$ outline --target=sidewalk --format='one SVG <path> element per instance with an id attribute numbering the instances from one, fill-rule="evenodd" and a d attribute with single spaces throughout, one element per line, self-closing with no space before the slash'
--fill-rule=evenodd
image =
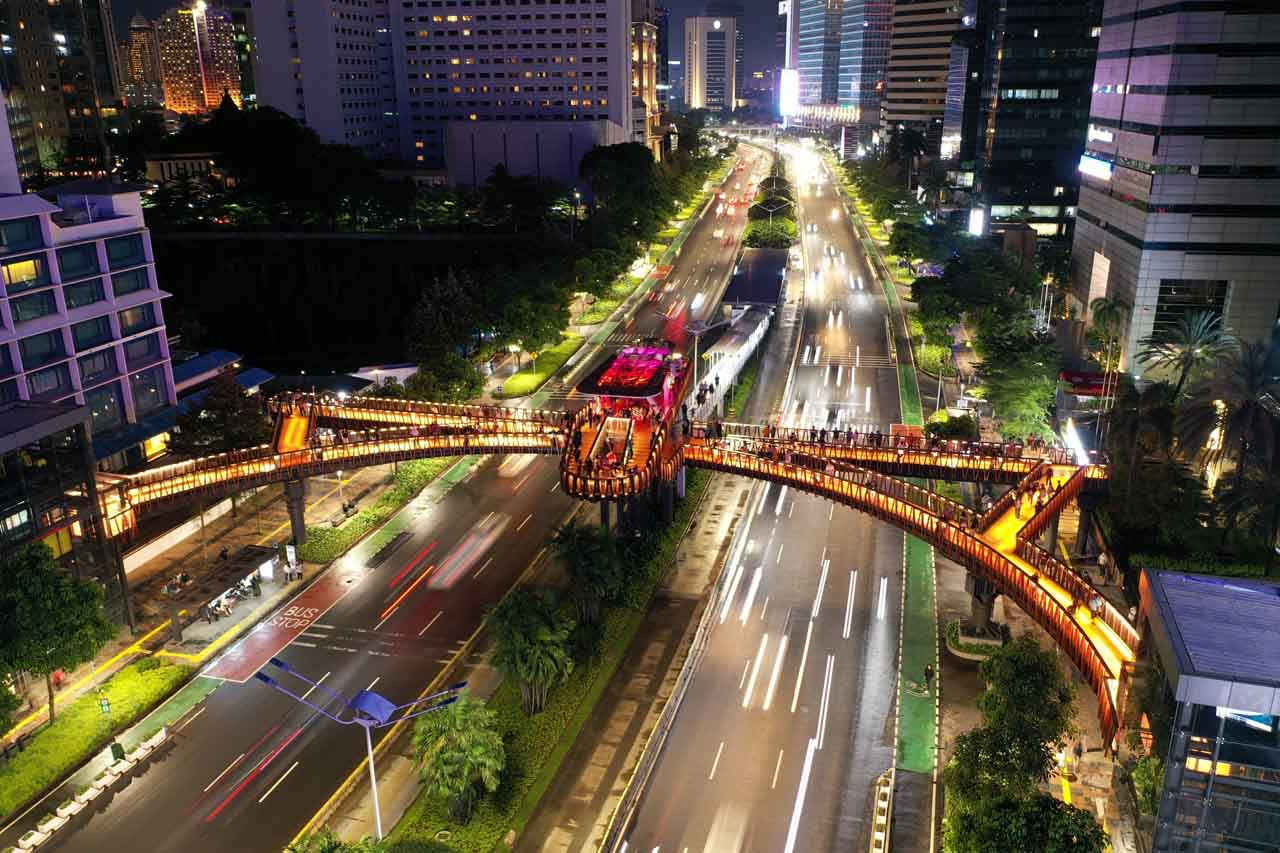
<path id="1" fill-rule="evenodd" d="M 263 596 L 240 604 L 230 617 L 208 625 L 198 621 L 198 605 L 218 595 L 230 585 L 217 580 L 227 568 L 218 556 L 224 546 L 232 556 L 246 546 L 270 547 L 291 537 L 282 487 L 270 487 L 240 502 L 234 518 L 230 512 L 205 524 L 203 531 L 178 542 L 128 573 L 137 628 L 133 637 L 124 628 L 91 661 L 67 673 L 63 688 L 57 690 L 56 704 L 62 707 L 90 690 L 132 661 L 151 652 L 196 664 L 202 663 L 300 587 L 296 584 L 263 583 Z M 313 478 L 309 483 L 307 522 L 313 525 L 325 524 L 340 515 L 342 497 L 364 504 L 374 500 L 391 479 L 390 465 L 359 470 L 343 478 L 341 489 L 335 477 Z M 188 623 L 182 643 L 169 645 L 170 598 L 161 588 L 184 570 L 194 577 L 181 603 L 192 608 L 181 617 Z M 29 710 L 3 738 L 4 743 L 33 732 L 48 718 L 44 681 L 31 681 L 24 692 Z M 323 568 L 317 565 L 303 565 L 305 583 Z"/>

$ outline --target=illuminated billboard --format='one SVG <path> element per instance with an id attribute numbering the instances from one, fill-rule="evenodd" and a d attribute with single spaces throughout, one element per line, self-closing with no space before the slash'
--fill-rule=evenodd
<path id="1" fill-rule="evenodd" d="M 1104 160 L 1086 154 L 1081 156 L 1078 167 L 1079 171 L 1087 175 L 1103 180 L 1110 180 L 1112 176 L 1112 164 Z"/>
<path id="2" fill-rule="evenodd" d="M 985 217 L 985 211 L 981 208 L 974 208 L 969 211 L 968 229 L 968 233 L 976 236 L 980 236 L 984 233 Z"/>
<path id="3" fill-rule="evenodd" d="M 781 115 L 786 116 L 796 115 L 799 111 L 799 86 L 798 71 L 792 67 L 781 70 L 779 106 Z"/>

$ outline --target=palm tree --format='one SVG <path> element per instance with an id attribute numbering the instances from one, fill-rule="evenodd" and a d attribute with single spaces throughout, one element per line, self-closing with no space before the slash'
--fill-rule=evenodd
<path id="1" fill-rule="evenodd" d="M 1132 385 L 1126 385 L 1119 393 L 1111 414 L 1111 422 L 1108 437 L 1113 457 L 1125 458 L 1127 467 L 1126 495 L 1131 494 L 1137 468 L 1148 453 L 1158 450 L 1171 455 L 1173 445 L 1175 412 L 1171 387 L 1166 383 L 1153 383 L 1140 390 Z"/>
<path id="2" fill-rule="evenodd" d="M 926 170 L 920 177 L 919 184 L 930 204 L 930 210 L 936 220 L 943 194 L 948 188 L 946 173 L 941 167 L 935 165 Z"/>
<path id="3" fill-rule="evenodd" d="M 1154 368 L 1166 368 L 1176 372 L 1178 376 L 1174 389 L 1174 402 L 1178 402 L 1189 378 L 1198 369 L 1214 365 L 1232 353 L 1237 347 L 1237 340 L 1225 330 L 1221 316 L 1211 312 L 1188 312 L 1176 325 L 1145 338 L 1140 342 L 1143 348 L 1137 355 L 1137 359 Z"/>
<path id="4" fill-rule="evenodd" d="M 1103 361 L 1104 375 L 1103 406 L 1114 405 L 1119 375 L 1119 366 L 1122 361 L 1123 327 L 1129 312 L 1129 306 L 1117 299 L 1105 297 L 1097 297 L 1089 305 L 1092 328 L 1101 336 L 1105 351 Z M 1099 414 L 1099 429 L 1101 427 L 1104 414 Z"/>
<path id="5" fill-rule="evenodd" d="M 1179 441 L 1209 462 L 1219 461 L 1233 452 L 1236 479 L 1243 482 L 1250 462 L 1255 456 L 1266 468 L 1270 466 L 1280 435 L 1280 425 L 1272 411 L 1280 398 L 1280 381 L 1271 365 L 1272 355 L 1270 346 L 1261 342 L 1247 342 L 1240 346 L 1227 363 L 1218 380 L 1199 385 L 1178 421 Z"/>
<path id="6" fill-rule="evenodd" d="M 539 713 L 544 707 L 549 689 L 572 671 L 573 663 L 568 644 L 573 622 L 564 616 L 550 596 L 521 588 L 512 591 L 489 615 L 488 622 L 497 643 L 492 663 L 503 675 L 516 681 L 520 686 L 523 708 L 528 715 Z"/>
<path id="7" fill-rule="evenodd" d="M 484 703 L 464 693 L 452 704 L 436 712 L 419 717 L 414 727 L 413 745 L 423 785 L 429 795 L 443 797 L 449 801 L 451 815 L 456 822 L 464 824 L 470 820 L 481 787 L 491 793 L 497 789 L 506 758 L 502 736 L 496 727 L 496 714 L 485 707 Z"/>
<path id="8" fill-rule="evenodd" d="M 563 528 L 553 542 L 553 548 L 564 563 L 571 582 L 569 590 L 582 623 L 598 624 L 603 604 L 619 600 L 626 588 L 626 576 L 614 535 L 596 525 L 579 524 L 575 522 Z"/>

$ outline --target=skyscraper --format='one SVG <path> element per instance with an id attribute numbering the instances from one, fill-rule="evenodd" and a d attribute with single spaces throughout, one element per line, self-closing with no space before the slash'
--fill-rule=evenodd
<path id="1" fill-rule="evenodd" d="M 733 46 L 736 39 L 736 21 L 732 18 L 715 18 L 702 16 L 685 18 L 685 57 L 684 61 L 685 103 L 687 109 L 702 109 L 726 113 L 732 110 L 736 99 L 736 54 Z"/>
<path id="2" fill-rule="evenodd" d="M 231 13 L 237 62 L 240 78 L 240 90 L 243 103 L 250 105 L 256 104 L 256 91 L 254 73 L 254 37 L 252 22 L 251 0 L 229 0 L 228 9 Z"/>
<path id="3" fill-rule="evenodd" d="M 657 70 L 658 80 L 657 85 L 660 107 L 664 112 L 668 107 L 671 84 L 669 66 L 670 57 L 669 52 L 670 36 L 669 32 L 670 24 L 670 10 L 664 6 L 658 4 L 655 8 L 655 21 L 657 29 Z"/>
<path id="4" fill-rule="evenodd" d="M 4 90 L 20 169 L 25 180 L 41 169 L 55 174 L 82 175 L 104 171 L 108 161 L 107 123 L 118 115 L 118 80 L 116 47 L 108 0 L 52 3 L 47 0 L 6 0 L 0 4 L 0 84 Z"/>
<path id="5" fill-rule="evenodd" d="M 195 0 L 189 4 L 167 11 L 159 20 L 157 30 L 166 109 L 183 114 L 198 114 L 216 109 L 226 93 L 239 107 L 242 103 L 238 60 L 236 52 L 233 20 L 229 11 L 208 6 L 205 0 Z"/>
<path id="6" fill-rule="evenodd" d="M 309 125 L 327 140 L 359 146 L 371 153 L 430 170 L 448 169 L 450 180 L 465 184 L 482 183 L 499 163 L 513 173 L 576 181 L 580 160 L 591 147 L 632 139 L 631 56 L 631 0 L 601 0 L 592 3 L 548 2 L 533 9 L 527 0 L 491 0 L 482 8 L 472 0 L 431 0 L 430 9 L 386 0 L 368 0 L 356 8 L 327 2 L 255 3 L 252 10 L 259 103 L 283 110 Z"/>
<path id="7" fill-rule="evenodd" d="M 1222 316 L 1231 331 L 1245 340 L 1268 340 L 1275 329 L 1280 298 L 1275 271 L 1280 265 L 1280 89 L 1280 7 L 1273 4 L 1229 3 L 1200 8 L 1172 0 L 1145 2 L 1137 15 L 1132 0 L 1105 0 L 1084 153 L 1079 162 L 1081 186 L 1072 258 L 1074 309 L 1085 318 L 1093 298 L 1107 296 L 1129 307 L 1123 347 L 1124 368 L 1138 374 L 1146 368 L 1132 359 L 1142 338 L 1173 326 L 1189 311 L 1207 311 Z M 1191 839 L 1201 814 L 1198 804 L 1186 817 L 1177 831 Z M 1036 83 L 1040 87 L 1061 85 L 1050 79 Z"/>
<path id="8" fill-rule="evenodd" d="M 880 105 L 884 87 L 889 51 L 893 0 L 844 0 L 840 47 L 838 97 L 838 105 L 854 109 L 854 121 L 860 146 L 870 144 L 880 125 Z"/>
<path id="9" fill-rule="evenodd" d="M 661 159 L 661 138 L 659 134 L 661 110 L 658 97 L 658 34 L 656 6 L 652 0 L 632 0 L 632 21 L 631 92 L 633 103 L 634 140 L 649 147 L 656 158 Z"/>
<path id="10" fill-rule="evenodd" d="M 959 6 L 955 0 L 894 0 L 886 85 L 882 102 L 882 128 L 886 131 L 901 127 L 921 132 L 926 138 L 928 151 L 936 153 L 940 146 L 951 54 L 951 41 L 960 24 Z"/>
<path id="11" fill-rule="evenodd" d="M 744 52 L 745 12 L 741 0 L 708 0 L 704 14 L 709 17 L 733 18 L 735 22 L 734 39 L 734 54 L 735 74 L 734 81 L 735 101 L 734 106 L 738 106 L 746 90 L 746 66 Z"/>
<path id="12" fill-rule="evenodd" d="M 841 22 L 845 0 L 791 0 L 793 13 L 798 18 L 796 52 L 796 64 L 799 80 L 799 101 L 802 106 L 834 105 L 838 102 L 841 40 Z"/>
<path id="13" fill-rule="evenodd" d="M 141 15 L 135 15 L 129 25 L 129 40 L 127 44 L 127 62 L 124 75 L 124 93 L 126 101 L 130 106 L 149 106 L 163 103 L 163 90 L 157 34 L 155 26 Z"/>

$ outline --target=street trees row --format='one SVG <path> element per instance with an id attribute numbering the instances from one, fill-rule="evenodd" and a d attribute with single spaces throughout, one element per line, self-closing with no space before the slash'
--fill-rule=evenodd
<path id="1" fill-rule="evenodd" d="M 1090 813 L 1057 800 L 1041 789 L 1069 738 L 1074 737 L 1075 694 L 1052 653 L 1041 649 L 1034 639 L 1025 636 L 998 650 L 980 666 L 985 689 L 978 702 L 982 725 L 958 736 L 954 752 L 943 773 L 946 788 L 945 849 L 950 853 L 984 853 L 991 850 L 1034 850 L 1046 853 L 1102 853 L 1109 838 Z"/>

